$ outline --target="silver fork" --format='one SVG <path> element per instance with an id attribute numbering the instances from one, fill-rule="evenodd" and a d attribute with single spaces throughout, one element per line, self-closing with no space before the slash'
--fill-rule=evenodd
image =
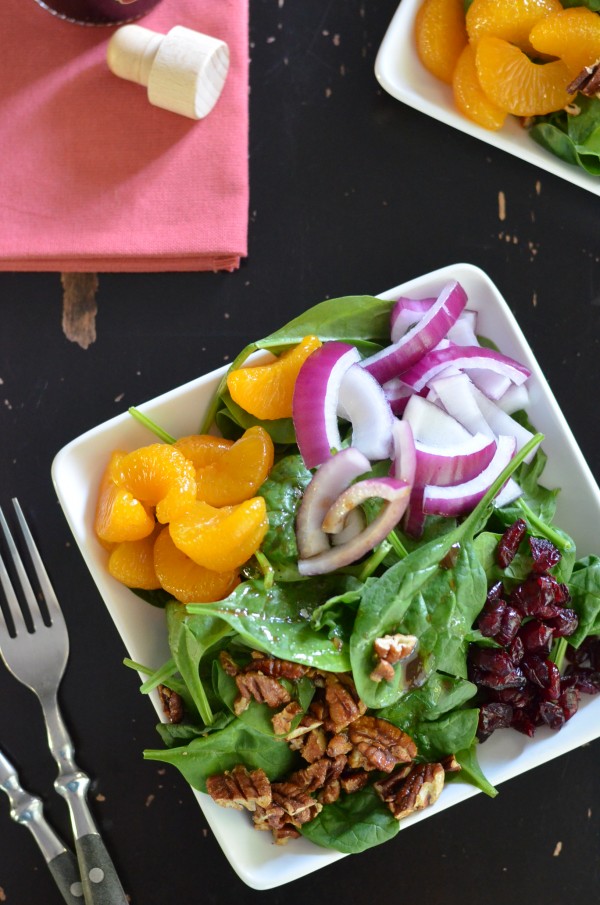
<path id="1" fill-rule="evenodd" d="M 36 596 L 4 515 L 0 508 L 0 523 L 21 589 L 33 631 L 29 629 L 6 567 L 0 556 L 0 578 L 13 627 L 12 633 L 0 611 L 0 655 L 13 676 L 33 691 L 40 701 L 46 725 L 49 748 L 58 766 L 58 774 L 54 784 L 56 791 L 65 799 L 70 815 L 85 905 L 126 905 L 127 900 L 111 859 L 97 830 L 87 803 L 88 776 L 79 769 L 74 760 L 74 748 L 59 708 L 57 694 L 69 655 L 69 641 L 65 620 L 41 558 L 17 500 L 12 499 L 21 532 L 35 572 L 50 619 L 50 626 L 45 622 Z"/>

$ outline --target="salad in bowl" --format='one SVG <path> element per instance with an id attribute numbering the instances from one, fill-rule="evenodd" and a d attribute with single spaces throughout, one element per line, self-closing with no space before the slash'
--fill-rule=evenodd
<path id="1" fill-rule="evenodd" d="M 480 791 L 494 797 L 500 782 L 593 737 L 599 682 L 600 562 L 588 545 L 600 510 L 599 490 L 507 305 L 484 273 L 465 264 L 445 268 L 383 294 L 326 300 L 242 351 L 230 366 L 96 428 L 61 451 L 53 464 L 54 481 L 65 513 L 143 682 L 161 716 L 158 739 L 143 756 L 178 768 L 195 791 L 227 856 L 245 882 L 259 888 L 278 885 L 342 856 L 391 840 L 402 827 Z"/>

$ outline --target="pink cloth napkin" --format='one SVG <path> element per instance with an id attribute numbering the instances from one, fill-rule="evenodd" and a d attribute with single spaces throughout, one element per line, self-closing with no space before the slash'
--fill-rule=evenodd
<path id="1" fill-rule="evenodd" d="M 0 31 L 0 270 L 97 272 L 234 270 L 247 252 L 248 196 L 248 0 L 165 0 L 138 23 L 163 33 L 180 24 L 227 41 L 232 63 L 218 103 L 204 120 L 194 121 L 150 105 L 145 88 L 115 77 L 106 66 L 106 45 L 115 28 L 80 26 L 56 19 L 32 0 L 2 0 L 2 23 Z"/>

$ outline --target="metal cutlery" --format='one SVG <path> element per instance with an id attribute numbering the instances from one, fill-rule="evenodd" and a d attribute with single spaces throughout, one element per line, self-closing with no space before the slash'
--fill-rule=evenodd
<path id="1" fill-rule="evenodd" d="M 0 524 L 22 596 L 20 603 L 6 566 L 0 556 L 0 582 L 3 588 L 9 617 L 8 621 L 0 615 L 0 655 L 13 676 L 32 690 L 40 701 L 46 726 L 49 748 L 58 766 L 58 775 L 54 784 L 55 789 L 65 800 L 69 810 L 85 905 L 126 905 L 127 900 L 109 854 L 97 830 L 87 803 L 88 777 L 75 763 L 73 745 L 59 708 L 57 693 L 68 660 L 69 640 L 64 617 L 41 558 L 17 499 L 12 499 L 21 534 L 28 552 L 47 611 L 46 621 L 3 512 L 0 508 Z"/>
<path id="2" fill-rule="evenodd" d="M 36 842 L 67 905 L 82 905 L 83 892 L 78 864 L 74 854 L 62 841 L 45 819 L 41 799 L 25 790 L 20 783 L 17 770 L 0 750 L 0 787 L 8 796 L 11 806 L 11 818 L 29 830 Z"/>

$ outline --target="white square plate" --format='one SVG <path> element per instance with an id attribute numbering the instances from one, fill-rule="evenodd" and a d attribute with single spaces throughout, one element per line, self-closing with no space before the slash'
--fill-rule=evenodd
<path id="1" fill-rule="evenodd" d="M 550 458 L 543 483 L 562 487 L 556 522 L 576 539 L 579 557 L 594 552 L 600 515 L 600 491 L 510 309 L 487 275 L 470 264 L 455 264 L 413 280 L 381 294 L 390 300 L 401 295 L 434 297 L 449 279 L 458 279 L 468 293 L 469 307 L 479 311 L 479 332 L 494 339 L 502 351 L 527 365 L 533 373 L 530 382 L 532 422 L 547 436 L 543 446 Z M 111 452 L 116 449 L 131 450 L 155 439 L 126 412 L 85 433 L 62 449 L 53 461 L 52 476 L 59 499 L 75 539 L 132 659 L 154 668 L 169 658 L 162 611 L 146 604 L 106 572 L 106 553 L 95 538 L 93 524 L 97 487 Z M 339 853 L 319 848 L 301 838 L 282 848 L 272 844 L 270 834 L 255 832 L 245 814 L 218 807 L 206 794 L 196 794 L 206 818 L 231 865 L 245 883 L 256 889 L 272 888 L 308 874 L 342 857 Z M 532 740 L 512 730 L 499 731 L 480 748 L 480 761 L 489 780 L 495 785 L 600 736 L 600 697 L 582 699 L 581 711 L 557 734 L 541 729 Z M 203 376 L 139 407 L 174 437 L 197 431 L 201 418 L 225 368 Z M 469 797 L 478 791 L 465 783 L 449 783 L 434 806 L 403 822 L 403 829 Z M 159 743 L 149 737 L 147 747 Z"/>
<path id="2" fill-rule="evenodd" d="M 533 141 L 516 117 L 508 116 L 502 128 L 496 132 L 485 129 L 467 119 L 455 108 L 451 87 L 438 80 L 425 69 L 418 58 L 414 37 L 414 23 L 417 12 L 424 0 L 403 0 L 395 14 L 384 37 L 376 59 L 375 74 L 382 87 L 395 98 L 442 122 L 518 157 L 542 169 L 596 194 L 600 194 L 600 177 L 590 175 L 581 168 L 567 164 Z"/>

